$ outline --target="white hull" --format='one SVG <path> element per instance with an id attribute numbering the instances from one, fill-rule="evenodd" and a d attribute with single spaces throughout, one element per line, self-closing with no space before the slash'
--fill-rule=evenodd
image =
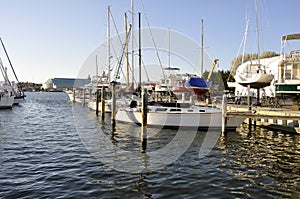
<path id="1" fill-rule="evenodd" d="M 96 105 L 97 105 L 96 101 L 91 101 L 88 103 L 88 107 L 92 110 L 95 110 L 96 112 Z M 108 104 L 109 103 L 105 103 L 105 112 L 110 113 L 111 113 L 111 107 L 110 103 Z M 102 110 L 102 105 L 100 101 L 98 104 L 98 111 L 101 112 Z"/>
<path id="2" fill-rule="evenodd" d="M 163 127 L 167 127 L 167 128 L 171 127 L 190 128 L 222 128 L 222 114 L 221 110 L 217 109 L 208 110 L 207 112 L 165 112 L 156 112 L 151 110 L 147 114 L 147 125 L 152 126 Z M 137 110 L 130 109 L 126 109 L 122 108 L 124 109 L 119 109 L 116 115 L 116 120 L 122 122 L 141 124 L 142 119 L 142 115 L 141 111 Z M 237 127 L 241 125 L 246 118 L 228 118 L 227 123 L 227 128 L 232 129 Z"/>
<path id="3" fill-rule="evenodd" d="M 274 78 L 274 75 L 270 74 L 260 73 L 252 73 L 248 78 L 240 76 L 242 75 L 237 75 L 235 76 L 236 82 L 244 86 L 250 85 L 251 88 L 260 88 L 268 86 L 270 86 L 270 84 Z"/>
<path id="4" fill-rule="evenodd" d="M 11 97 L 8 93 L 2 94 L 4 93 L 1 93 L 0 104 L 0 109 L 7 109 L 12 108 L 12 107 L 14 103 L 14 97 L 16 96 L 12 95 Z"/>

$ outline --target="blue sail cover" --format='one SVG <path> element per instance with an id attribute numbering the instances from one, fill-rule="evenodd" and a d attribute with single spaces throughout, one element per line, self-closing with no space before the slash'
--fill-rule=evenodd
<path id="1" fill-rule="evenodd" d="M 187 87 L 193 87 L 204 88 L 208 88 L 212 85 L 211 84 L 209 81 L 208 83 L 202 78 L 198 77 L 192 77 L 187 81 L 185 82 L 184 86 Z M 209 86 L 208 84 L 209 83 Z"/>

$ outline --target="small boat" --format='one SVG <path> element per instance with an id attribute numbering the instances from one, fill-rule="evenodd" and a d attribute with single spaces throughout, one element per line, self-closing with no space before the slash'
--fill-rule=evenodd
<path id="1" fill-rule="evenodd" d="M 196 106 L 193 106 L 188 103 L 168 103 L 162 104 L 158 103 L 156 104 L 148 106 L 147 121 L 147 126 L 166 128 L 194 128 L 201 129 L 216 128 L 218 129 L 222 127 L 222 110 L 217 108 Z M 116 121 L 130 123 L 141 124 L 142 120 L 142 114 L 141 107 L 129 107 L 127 108 L 120 108 L 116 115 Z M 245 119 L 241 117 L 239 118 L 228 118 L 227 125 L 227 129 L 234 129 L 242 124 Z"/>
<path id="2" fill-rule="evenodd" d="M 8 109 L 12 108 L 13 104 L 14 104 L 14 100 L 15 96 L 11 93 L 13 92 L 1 91 L 0 94 L 0 109 Z"/>

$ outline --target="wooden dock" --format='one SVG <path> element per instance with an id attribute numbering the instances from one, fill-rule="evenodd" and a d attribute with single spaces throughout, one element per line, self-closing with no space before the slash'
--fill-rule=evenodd
<path id="1" fill-rule="evenodd" d="M 272 108 L 272 109 L 264 107 L 258 107 L 254 110 L 250 111 L 247 112 L 248 108 L 246 107 L 241 107 L 232 105 L 227 107 L 226 117 L 245 117 L 249 119 L 244 121 L 250 125 L 257 125 L 266 128 L 279 131 L 293 133 L 300 133 L 299 122 L 300 124 L 300 112 L 298 111 L 293 111 L 289 109 L 277 108 Z"/>

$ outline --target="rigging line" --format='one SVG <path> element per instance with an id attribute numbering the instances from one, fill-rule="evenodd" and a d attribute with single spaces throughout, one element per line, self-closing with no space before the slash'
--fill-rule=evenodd
<path id="1" fill-rule="evenodd" d="M 122 45 L 122 40 L 121 40 L 119 32 L 117 27 L 113 16 L 111 11 L 110 10 L 110 15 L 112 19 L 114 25 L 115 31 L 116 29 L 117 36 L 121 45 Z"/>
<path id="2" fill-rule="evenodd" d="M 115 58 L 116 56 L 117 62 L 119 62 L 119 58 L 115 48 L 113 44 L 110 44 L 113 51 Z M 115 68 L 110 69 L 112 70 Z M 122 49 L 122 48 L 121 47 L 121 49 Z"/>
<path id="3" fill-rule="evenodd" d="M 118 57 L 115 49 L 113 45 L 111 45 L 112 48 L 115 56 L 117 60 L 117 63 L 120 63 L 120 59 Z M 122 68 L 120 69 L 123 76 L 124 78 L 125 76 L 123 69 Z M 111 69 L 114 70 L 114 68 Z"/>
<path id="4" fill-rule="evenodd" d="M 229 75 L 227 79 L 228 82 L 230 78 L 230 76 L 234 77 L 233 70 L 235 69 L 236 71 L 237 67 L 235 67 L 235 66 L 238 60 L 239 59 L 237 59 L 241 50 L 242 46 L 244 46 L 242 58 L 242 62 L 244 58 L 245 49 L 246 41 L 245 41 L 247 38 L 248 28 L 249 24 L 249 20 L 247 20 L 245 34 L 244 32 L 243 38 L 240 44 L 238 51 L 236 55 L 236 57 L 233 63 L 232 62 L 232 66 L 231 66 Z"/>
<path id="5" fill-rule="evenodd" d="M 19 84 L 19 81 L 16 74 L 11 62 L 10 58 L 9 57 L 3 42 L 1 36 L 0 39 L 1 43 L 6 55 L 8 60 L 13 72 L 16 79 Z"/>
<path id="6" fill-rule="evenodd" d="M 16 93 L 12 86 L 10 81 L 9 80 L 7 76 L 7 68 L 6 70 L 1 59 L 0 57 L 0 62 L 1 66 L 0 69 L 1 67 L 1 72 L 5 81 L 11 89 L 14 94 L 16 94 Z"/>
<path id="7" fill-rule="evenodd" d="M 125 53 L 126 48 L 126 44 L 127 45 L 129 44 L 125 42 L 125 45 L 122 46 L 121 52 L 121 56 L 119 60 L 118 61 L 116 72 L 114 77 L 114 81 L 116 81 L 116 79 L 118 79 L 121 68 L 123 58 Z M 131 28 L 132 28 L 131 25 L 130 25 L 127 37 L 125 41 L 128 41 L 130 36 Z"/>
<path id="8" fill-rule="evenodd" d="M 3 76 L 5 81 L 6 81 L 6 79 L 4 73 L 4 68 L 1 58 L 0 59 L 0 66 L 1 72 Z"/>
<path id="9" fill-rule="evenodd" d="M 147 81 L 150 82 L 150 80 L 147 69 L 146 68 L 142 57 L 142 63 L 145 73 L 147 77 Z M 135 45 L 138 46 L 137 40 L 135 39 L 134 38 Z M 136 82 L 135 81 L 135 83 L 136 83 Z"/>
<path id="10" fill-rule="evenodd" d="M 151 37 L 153 44 L 155 48 L 156 53 L 160 66 L 162 70 L 163 77 L 165 78 L 165 74 L 163 68 L 160 57 L 159 56 L 158 50 L 156 44 L 154 40 L 153 34 L 151 30 L 148 18 L 145 10 L 144 5 L 142 1 L 143 0 L 140 0 L 141 4 L 144 14 L 144 16 L 145 16 L 148 27 Z"/>
<path id="11" fill-rule="evenodd" d="M 143 59 L 142 60 L 142 64 L 147 78 L 147 81 L 150 82 L 150 80 L 147 69 L 146 69 Z"/>

